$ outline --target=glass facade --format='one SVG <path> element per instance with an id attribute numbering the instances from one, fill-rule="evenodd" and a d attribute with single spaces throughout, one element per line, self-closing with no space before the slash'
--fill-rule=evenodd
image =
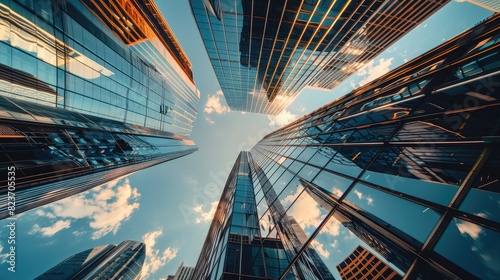
<path id="1" fill-rule="evenodd" d="M 51 279 L 49 280 L 80 279 L 114 279 L 133 280 L 140 279 L 141 272 L 146 256 L 146 249 L 145 244 L 135 241 L 125 241 L 117 245 L 105 245 L 90 249 L 74 255 L 63 261 L 36 278 L 36 280 Z"/>
<path id="2" fill-rule="evenodd" d="M 233 110 L 269 114 L 278 114 L 291 103 L 304 87 L 309 86 L 327 89 L 332 89 L 449 1 L 448 0 L 432 1 L 363 1 L 341 1 L 319 0 L 310 1 L 294 0 L 284 2 L 268 0 L 262 1 L 240 0 L 235 1 L 221 0 L 190 0 L 192 11 L 216 75 L 229 107 Z"/>
<path id="3" fill-rule="evenodd" d="M 498 258 L 500 243 L 499 196 L 500 182 L 498 177 L 500 162 L 500 30 L 500 15 L 497 14 L 469 30 L 370 83 L 267 135 L 248 153 L 243 153 L 228 182 L 237 187 L 226 187 L 197 266 L 198 279 L 221 279 L 221 274 L 206 274 L 217 267 L 209 256 L 220 256 L 220 268 L 235 261 L 222 253 L 228 237 L 226 229 L 233 229 L 235 217 L 245 226 L 237 228 L 240 234 L 259 235 L 258 245 L 278 239 L 283 249 L 280 269 L 270 278 L 329 279 L 328 269 L 339 278 L 336 267 L 360 244 L 407 279 L 499 279 Z M 241 217 L 234 206 L 239 199 L 255 213 Z M 239 176 L 244 176 L 253 188 L 239 193 Z M 370 270 L 362 268 L 357 279 L 372 279 Z M 305 268 L 307 274 L 301 275 L 298 268 Z"/>
<path id="4" fill-rule="evenodd" d="M 141 169 L 192 153 L 198 149 L 188 137 L 195 119 L 199 93 L 194 84 L 189 61 L 152 1 L 119 0 L 109 1 L 60 1 L 0 0 L 0 167 L 6 170 L 15 169 L 16 187 L 16 214 L 86 190 Z M 8 217 L 8 176 L 0 176 L 0 218 Z"/>
<path id="5" fill-rule="evenodd" d="M 345 260 L 337 265 L 337 269 L 342 279 L 343 280 L 372 279 L 397 280 L 401 280 L 402 278 L 399 274 L 377 257 L 361 246 L 358 246 Z"/>
<path id="6" fill-rule="evenodd" d="M 288 250 L 295 252 L 302 248 L 302 242 L 306 241 L 306 234 L 292 217 L 286 217 L 279 227 L 275 229 L 271 235 L 266 232 L 267 228 L 259 224 L 260 212 L 257 208 L 257 204 L 262 197 L 256 195 L 263 187 L 260 180 L 256 177 L 257 171 L 253 169 L 249 152 L 241 152 L 228 179 L 204 245 L 194 272 L 193 279 L 278 279 L 289 265 Z M 301 260 L 294 267 L 292 271 L 283 276 L 286 279 L 334 279 L 330 272 L 313 248 L 309 247 L 305 251 Z M 284 214 L 282 204 L 276 203 L 276 208 L 267 209 L 277 215 Z"/>

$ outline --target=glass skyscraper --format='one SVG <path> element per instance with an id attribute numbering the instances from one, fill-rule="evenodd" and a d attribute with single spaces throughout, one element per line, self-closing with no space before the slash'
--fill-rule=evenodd
<path id="1" fill-rule="evenodd" d="M 332 89 L 448 2 L 449 0 L 400 1 L 380 0 L 375 1 L 367 0 L 346 1 L 316 0 L 310 1 L 294 0 L 284 1 L 264 0 L 260 1 L 242 0 L 233 1 L 223 0 L 190 0 L 192 11 L 216 75 L 228 105 L 233 110 L 269 114 L 278 114 L 292 102 L 302 89 L 309 86 L 325 89 Z"/>
<path id="2" fill-rule="evenodd" d="M 241 154 L 228 180 L 196 268 L 196 279 L 231 279 L 220 276 L 230 270 L 245 276 L 264 270 L 270 279 L 330 279 L 336 268 L 360 243 L 407 279 L 499 279 L 500 225 L 500 177 L 500 13 L 400 67 L 303 117 L 267 135 L 250 151 Z M 268 242 L 275 242 L 276 257 L 270 264 L 265 249 Z M 358 279 L 370 279 L 363 269 Z M 308 272 L 304 278 L 299 271 Z M 267 265 L 276 269 L 262 269 Z"/>
<path id="3" fill-rule="evenodd" d="M 186 155 L 198 149 L 188 137 L 197 114 L 196 107 L 200 97 L 193 80 L 190 62 L 152 0 L 67 1 L 0 0 L 0 168 L 10 171 L 9 178 L 15 178 L 16 214 L 83 191 L 144 168 Z M 7 211 L 8 177 L 5 171 L 0 178 L 0 219 L 12 214 Z"/>
<path id="4" fill-rule="evenodd" d="M 257 171 L 253 169 L 249 152 L 241 152 L 229 176 L 193 275 L 193 279 L 276 279 L 283 274 L 290 262 L 286 254 L 286 249 L 297 253 L 307 239 L 306 233 L 301 229 L 298 223 L 293 217 L 287 216 L 282 205 L 277 201 L 269 210 L 275 218 L 284 216 L 282 220 L 272 233 L 268 235 L 267 228 L 259 224 L 259 213 L 256 207 L 260 197 L 255 197 L 254 190 L 271 186 L 267 185 L 261 186 L 256 177 Z M 293 267 L 293 271 L 286 274 L 285 279 L 294 279 L 298 277 L 302 279 L 334 279 L 330 272 L 312 246 L 306 248 L 300 261 Z M 270 187 L 269 194 L 265 198 L 271 202 L 276 195 Z M 286 235 L 285 239 L 280 235 Z"/>
<path id="5" fill-rule="evenodd" d="M 396 280 L 400 280 L 403 278 L 399 274 L 381 260 L 375 256 L 366 249 L 359 245 L 355 250 L 340 263 L 336 266 L 342 280 L 372 279 Z"/>
<path id="6" fill-rule="evenodd" d="M 144 263 L 146 255 L 146 248 L 144 243 L 133 241 L 125 241 L 117 245 L 106 245 L 100 246 L 81 252 L 69 257 L 63 261 L 36 278 L 36 280 L 46 280 L 95 279 L 114 279 L 133 280 L 140 279 L 142 267 Z"/>

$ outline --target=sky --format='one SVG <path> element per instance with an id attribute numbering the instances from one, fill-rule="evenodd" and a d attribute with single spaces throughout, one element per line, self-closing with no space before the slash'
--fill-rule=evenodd
<path id="1" fill-rule="evenodd" d="M 190 155 L 140 171 L 91 190 L 27 212 L 18 216 L 16 232 L 16 273 L 7 271 L 8 233 L 8 220 L 0 221 L 0 279 L 33 279 L 71 255 L 104 244 L 118 244 L 126 239 L 146 242 L 147 256 L 142 274 L 144 279 L 162 279 L 174 273 L 182 261 L 187 265 L 195 265 L 207 233 L 211 219 L 228 175 L 240 150 L 250 150 L 263 136 L 285 124 L 330 102 L 359 86 L 389 71 L 471 27 L 492 13 L 466 2 L 451 2 L 332 91 L 321 91 L 314 89 L 305 89 L 287 109 L 277 116 L 269 116 L 231 111 L 226 104 L 193 18 L 188 1 L 164 0 L 156 3 L 190 59 L 196 84 L 201 94 L 197 117 L 191 137 L 201 150 Z M 353 239 L 349 248 L 331 245 L 335 249 L 317 248 L 320 254 L 331 258 L 332 263 L 338 262 L 348 254 L 356 244 Z M 335 230 L 346 239 L 352 239 L 347 230 L 327 226 L 324 230 Z M 333 258 L 334 254 L 340 252 L 343 257 Z"/>

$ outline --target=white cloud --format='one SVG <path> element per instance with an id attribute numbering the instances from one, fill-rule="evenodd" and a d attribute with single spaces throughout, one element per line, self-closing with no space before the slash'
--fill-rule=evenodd
<path id="1" fill-rule="evenodd" d="M 221 98 L 223 95 L 221 89 L 214 94 L 208 96 L 208 99 L 205 105 L 204 112 L 210 114 L 215 112 L 217 114 L 221 114 L 226 113 L 231 111 L 229 107 L 222 104 L 221 102 Z"/>
<path id="2" fill-rule="evenodd" d="M 475 239 L 477 239 L 482 231 L 482 229 L 479 225 L 465 221 L 459 221 L 461 222 L 457 222 L 456 225 L 463 236 L 468 235 L 472 238 Z"/>
<path id="3" fill-rule="evenodd" d="M 124 221 L 128 220 L 134 211 L 139 208 L 138 200 L 140 196 L 136 188 L 132 188 L 128 179 L 115 180 L 86 192 L 72 196 L 43 207 L 35 212 L 35 215 L 46 217 L 52 220 L 59 219 L 53 226 L 47 227 L 33 227 L 33 233 L 40 232 L 44 237 L 53 231 L 51 230 L 69 228 L 69 225 L 72 220 L 85 218 L 90 219 L 90 227 L 94 230 L 92 234 L 92 239 L 97 239 L 111 232 L 116 233 Z M 61 224 L 62 219 L 68 223 Z M 61 227 L 67 224 L 68 227 Z"/>
<path id="4" fill-rule="evenodd" d="M 365 76 L 359 83 L 360 87 L 361 86 L 387 73 L 390 69 L 390 65 L 392 64 L 393 59 L 392 57 L 387 59 L 383 58 L 379 60 L 377 65 L 376 65 L 374 60 L 371 61 L 364 66 L 359 70 L 357 75 L 360 76 Z"/>
<path id="5" fill-rule="evenodd" d="M 281 127 L 297 119 L 299 117 L 298 116 L 286 110 L 283 110 L 280 114 L 276 115 L 268 115 L 269 123 L 270 126 L 276 126 Z"/>
<path id="6" fill-rule="evenodd" d="M 141 279 L 147 279 L 150 274 L 154 273 L 168 262 L 175 258 L 177 254 L 179 249 L 170 247 L 167 248 L 160 253 L 160 250 L 155 248 L 157 238 L 163 234 L 162 229 L 150 232 L 143 235 L 142 239 L 146 247 L 146 259 L 143 266 L 142 270 Z"/>
<path id="7" fill-rule="evenodd" d="M 301 105 L 300 104 L 298 111 L 302 113 L 303 113 L 307 110 L 305 106 Z"/>
<path id="8" fill-rule="evenodd" d="M 338 245 L 338 241 L 336 238 L 333 243 L 330 244 L 331 247 L 336 248 L 339 244 Z"/>
<path id="9" fill-rule="evenodd" d="M 205 119 L 208 123 L 213 124 L 215 123 L 215 121 L 208 117 L 205 117 Z"/>
<path id="10" fill-rule="evenodd" d="M 72 232 L 73 235 L 78 236 L 84 235 L 86 232 L 87 231 L 78 231 L 76 230 Z"/>
<path id="11" fill-rule="evenodd" d="M 50 237 L 57 233 L 58 232 L 64 229 L 70 228 L 71 222 L 68 220 L 59 220 L 51 226 L 45 227 L 41 227 L 37 224 L 34 224 L 33 228 L 32 229 L 29 233 L 30 234 L 41 233 L 42 236 L 46 237 Z"/>
<path id="12" fill-rule="evenodd" d="M 1 264 L 5 263 L 8 259 L 9 255 L 8 253 L 3 253 L 4 246 L 3 248 L 3 246 L 0 242 L 0 264 Z"/>
<path id="13" fill-rule="evenodd" d="M 340 197 L 341 197 L 343 193 L 342 190 L 339 189 L 334 187 L 332 190 L 332 193 L 337 196 Z"/>
<path id="14" fill-rule="evenodd" d="M 363 197 L 363 196 L 362 192 L 358 191 L 359 190 L 354 190 L 354 192 L 358 197 L 358 199 L 362 199 Z"/>
<path id="15" fill-rule="evenodd" d="M 216 211 L 218 205 L 218 201 L 213 201 L 210 205 L 210 209 L 206 212 L 202 209 L 205 208 L 201 205 L 196 206 L 198 207 L 193 208 L 193 211 L 198 214 L 198 215 L 195 220 L 196 223 L 206 223 L 211 222 Z"/>
<path id="16" fill-rule="evenodd" d="M 363 193 L 357 190 L 354 190 L 354 192 L 358 198 L 359 199 L 361 200 L 364 199 L 366 200 L 368 205 L 372 205 L 373 206 L 374 199 L 369 196 L 367 197 L 363 195 Z"/>
<path id="17" fill-rule="evenodd" d="M 366 198 L 368 204 L 371 205 L 373 205 L 373 200 L 374 202 L 373 198 L 369 197 Z"/>
<path id="18" fill-rule="evenodd" d="M 322 243 L 321 243 L 316 240 L 314 240 L 310 243 L 318 253 L 325 258 L 328 258 L 330 254 L 329 251 L 324 248 Z"/>
<path id="19" fill-rule="evenodd" d="M 321 208 L 311 196 L 304 192 L 294 203 L 292 207 L 288 211 L 288 215 L 294 218 L 304 231 L 308 227 L 316 228 L 327 215 L 321 213 Z M 339 235 L 340 227 L 340 222 L 333 218 L 328 221 L 321 231 L 321 233 L 326 233 L 335 236 Z M 296 190 L 295 194 L 291 194 L 284 198 L 281 204 L 287 204 L 292 202 L 302 190 L 304 188 L 300 185 Z"/>

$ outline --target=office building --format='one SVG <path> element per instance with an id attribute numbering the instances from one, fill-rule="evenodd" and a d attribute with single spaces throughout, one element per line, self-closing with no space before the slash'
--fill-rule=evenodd
<path id="1" fill-rule="evenodd" d="M 400 1 L 379 0 L 335 1 L 328 0 L 308 1 L 294 0 L 285 2 L 268 0 L 262 1 L 250 1 L 190 0 L 192 11 L 210 60 L 228 105 L 233 110 L 275 115 L 285 109 L 306 86 L 331 90 L 448 2 L 450 0 Z"/>
<path id="2" fill-rule="evenodd" d="M 141 272 L 146 256 L 146 248 L 144 243 L 133 241 L 125 241 L 117 245 L 105 245 L 97 247 L 81 252 L 70 257 L 55 266 L 34 279 L 39 280 L 47 279 L 47 280 L 92 279 L 114 279 L 133 280 L 140 279 Z"/>
<path id="3" fill-rule="evenodd" d="M 176 280 L 191 280 L 193 275 L 194 269 L 194 267 L 184 266 L 184 263 L 182 262 L 174 276 L 171 277 L 171 279 Z M 170 277 L 169 275 L 167 278 L 167 280 L 169 276 Z"/>
<path id="4" fill-rule="evenodd" d="M 261 210 L 256 208 L 258 199 L 263 197 L 254 195 L 254 188 L 261 188 L 255 177 L 255 170 L 252 170 L 249 152 L 241 152 L 229 176 L 195 269 L 193 279 L 277 279 L 282 275 L 289 264 L 286 253 L 287 250 L 297 252 L 302 249 L 302 244 L 307 241 L 307 235 L 293 218 L 286 216 L 283 206 L 278 202 L 268 209 L 275 217 L 285 215 L 282 222 L 277 225 L 274 232 L 268 236 L 265 227 L 259 224 L 258 218 Z M 284 279 L 323 279 L 334 279 L 330 272 L 312 246 L 303 250 L 301 259 L 294 266 L 292 271 L 286 274 Z M 265 200 L 272 201 L 272 195 L 277 195 L 271 190 Z"/>
<path id="5" fill-rule="evenodd" d="M 393 269 L 366 249 L 359 245 L 346 259 L 337 265 L 337 269 L 342 279 L 343 280 L 371 279 L 399 280 L 403 278 Z"/>
<path id="6" fill-rule="evenodd" d="M 500 279 L 498 256 L 500 241 L 499 191 L 500 141 L 500 13 L 398 68 L 303 117 L 267 135 L 247 153 L 242 153 L 228 180 L 196 268 L 196 280 L 217 272 L 215 279 L 220 279 L 220 271 L 261 271 L 266 259 L 258 254 L 271 241 L 276 242 L 280 265 L 275 274 L 266 277 L 285 279 L 291 275 L 304 279 L 325 279 L 327 269 L 336 273 L 335 267 L 360 243 L 402 273 L 406 279 Z M 254 264 L 238 259 L 251 254 L 255 251 Z M 301 268 L 307 268 L 307 277 L 298 276 Z"/>
<path id="7" fill-rule="evenodd" d="M 197 151 L 196 145 L 188 137 L 195 119 L 199 93 L 195 86 L 188 59 L 155 5 L 152 1 L 121 0 L 105 1 L 56 1 L 0 0 L 0 168 L 15 172 L 16 214 L 67 197 L 128 174 Z M 0 218 L 7 218 L 7 173 L 0 178 Z"/>

